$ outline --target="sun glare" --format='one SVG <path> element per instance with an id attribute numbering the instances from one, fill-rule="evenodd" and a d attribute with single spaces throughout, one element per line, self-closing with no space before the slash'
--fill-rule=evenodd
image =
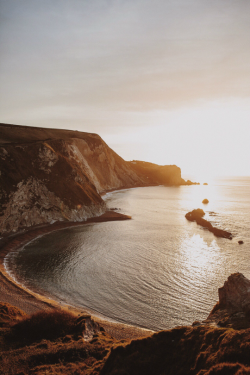
<path id="1" fill-rule="evenodd" d="M 214 266 L 219 259 L 219 252 L 218 254 L 219 247 L 215 239 L 209 245 L 199 234 L 195 234 L 191 237 L 188 237 L 183 240 L 181 247 L 183 258 L 187 272 L 193 273 L 193 272 L 206 275 L 209 273 L 213 272 Z"/>

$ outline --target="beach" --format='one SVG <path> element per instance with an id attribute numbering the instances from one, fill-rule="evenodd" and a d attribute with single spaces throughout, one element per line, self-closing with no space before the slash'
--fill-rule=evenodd
<path id="1" fill-rule="evenodd" d="M 14 306 L 22 310 L 27 314 L 32 314 L 42 310 L 65 309 L 77 314 L 87 314 L 90 312 L 67 305 L 62 305 L 58 302 L 27 289 L 16 282 L 6 271 L 4 264 L 4 257 L 11 251 L 16 251 L 37 237 L 49 233 L 70 227 L 86 225 L 92 223 L 97 223 L 111 221 L 129 220 L 132 217 L 112 211 L 108 211 L 99 217 L 91 218 L 82 222 L 59 222 L 49 225 L 42 225 L 31 228 L 21 233 L 18 233 L 3 237 L 0 242 L 0 286 L 1 292 L 0 297 L 0 301 Z M 114 323 L 98 317 L 93 318 L 100 323 L 110 335 L 118 339 L 133 339 L 146 336 L 152 333 L 152 331 L 139 328 L 132 326 L 119 323 Z"/>

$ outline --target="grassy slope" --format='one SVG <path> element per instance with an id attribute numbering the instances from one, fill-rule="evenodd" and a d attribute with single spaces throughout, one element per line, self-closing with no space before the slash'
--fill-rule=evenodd
<path id="1" fill-rule="evenodd" d="M 85 341 L 83 336 L 87 325 L 85 316 L 78 317 L 64 311 L 44 312 L 26 317 L 19 311 L 10 306 L 0 308 L 0 318 L 5 317 L 1 324 L 0 349 L 0 374 L 69 374 L 134 375 L 146 374 L 154 375 L 189 374 L 210 375 L 214 374 L 227 375 L 235 374 L 239 375 L 250 374 L 250 329 L 244 330 L 238 330 L 202 326 L 198 327 L 178 327 L 174 329 L 160 332 L 146 338 L 132 341 L 114 339 L 102 329 L 97 329 L 89 341 Z"/>

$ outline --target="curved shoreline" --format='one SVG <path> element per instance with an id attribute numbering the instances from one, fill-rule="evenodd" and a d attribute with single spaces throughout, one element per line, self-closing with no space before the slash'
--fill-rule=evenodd
<path id="1" fill-rule="evenodd" d="M 16 282 L 7 271 L 4 266 L 4 261 L 5 257 L 9 252 L 16 251 L 39 236 L 59 230 L 75 226 L 79 226 L 96 223 L 111 221 L 129 220 L 132 217 L 112 211 L 106 211 L 102 216 L 91 218 L 82 222 L 57 222 L 53 224 L 36 226 L 29 229 L 24 232 L 20 232 L 16 234 L 4 237 L 0 241 L 0 282 L 1 290 L 0 301 L 4 303 L 8 303 L 22 310 L 28 315 L 43 310 L 52 310 L 56 308 L 69 310 L 75 314 L 89 313 L 89 311 L 71 306 L 67 304 L 63 305 L 52 298 L 46 297 L 30 290 Z M 95 320 L 99 322 L 105 329 L 109 333 L 113 336 L 120 339 L 122 338 L 131 339 L 148 336 L 152 331 L 145 329 L 120 323 L 114 323 L 103 318 L 93 315 Z"/>

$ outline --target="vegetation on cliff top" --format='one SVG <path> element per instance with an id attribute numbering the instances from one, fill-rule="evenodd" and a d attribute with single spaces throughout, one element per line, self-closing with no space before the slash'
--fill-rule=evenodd
<path id="1" fill-rule="evenodd" d="M 11 317 L 0 329 L 0 360 L 1 374 L 7 375 L 14 374 L 48 374 L 137 375 L 160 375 L 164 374 L 185 375 L 189 374 L 210 375 L 214 374 L 227 375 L 241 375 L 250 374 L 250 329 L 237 331 L 233 329 L 204 326 L 194 327 L 178 327 L 171 330 L 158 332 L 146 338 L 132 341 L 116 340 L 95 323 L 92 324 L 92 333 L 89 323 L 92 319 L 88 316 L 78 317 L 65 311 L 41 312 L 26 317 L 15 309 L 15 315 L 9 304 L 5 312 L 9 309 Z M 86 330 L 92 334 L 86 338 Z"/>

